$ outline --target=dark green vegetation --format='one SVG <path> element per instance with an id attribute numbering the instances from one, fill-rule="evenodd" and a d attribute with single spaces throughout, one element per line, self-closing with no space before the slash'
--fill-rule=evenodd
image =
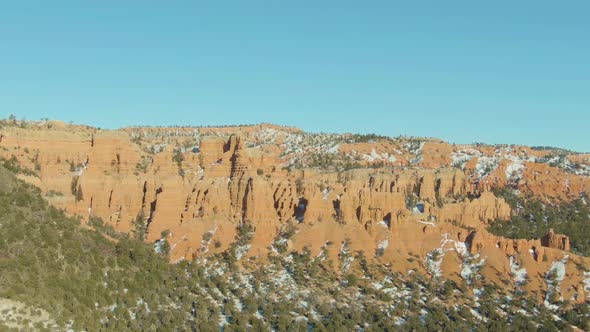
<path id="1" fill-rule="evenodd" d="M 576 200 L 553 205 L 544 203 L 535 198 L 525 198 L 518 196 L 509 189 L 496 190 L 496 195 L 504 198 L 511 206 L 514 212 L 510 222 L 500 221 L 496 221 L 489 227 L 489 231 L 494 234 L 510 238 L 539 239 L 548 233 L 552 227 L 556 233 L 568 235 L 570 239 L 572 251 L 585 256 L 590 256 L 590 207 L 581 199 Z"/>
<path id="2" fill-rule="evenodd" d="M 12 172 L 16 174 L 22 174 L 32 176 L 38 176 L 36 172 L 21 166 L 15 156 L 14 155 L 9 159 L 0 158 L 0 163 L 3 167 Z"/>
<path id="3" fill-rule="evenodd" d="M 0 245 L 0 297 L 20 301 L 33 307 L 47 310 L 61 327 L 70 324 L 76 330 L 97 331 L 100 327 L 115 330 L 156 330 L 165 326 L 184 325 L 203 330 L 216 328 L 216 323 L 209 318 L 215 314 L 209 302 L 192 285 L 201 281 L 194 270 L 184 274 L 183 265 L 169 265 L 164 257 L 157 255 L 149 245 L 123 236 L 116 242 L 106 239 L 100 232 L 81 228 L 78 220 L 66 217 L 63 213 L 51 207 L 41 198 L 37 189 L 14 179 L 5 169 L 0 169 L 0 230 L 2 234 Z"/>
<path id="4" fill-rule="evenodd" d="M 362 168 L 362 164 L 348 156 L 341 156 L 341 155 L 325 153 L 326 154 L 315 154 L 311 155 L 308 164 L 304 167 L 314 168 L 318 168 L 324 170 L 330 170 L 345 171 L 353 169 Z M 299 165 L 295 165 L 296 167 L 300 167 Z"/>
<path id="5" fill-rule="evenodd" d="M 564 320 L 555 321 L 551 312 L 519 294 L 510 298 L 494 287 L 485 287 L 477 300 L 470 295 L 466 285 L 427 279 L 416 273 L 406 276 L 392 273 L 382 266 L 368 262 L 363 253 L 349 253 L 356 276 L 349 273 L 338 275 L 333 272 L 332 263 L 323 256 L 313 257 L 307 249 L 301 253 L 272 254 L 267 265 L 261 266 L 245 259 L 236 265 L 238 252 L 249 244 L 251 231 L 249 224 L 240 226 L 235 245 L 223 254 L 209 258 L 207 263 L 191 262 L 169 264 L 164 255 L 155 253 L 153 246 L 122 234 L 115 233 L 98 219 L 90 221 L 93 229 L 81 227 L 79 220 L 68 217 L 45 202 L 37 189 L 16 179 L 12 173 L 0 166 L 0 298 L 20 302 L 36 310 L 42 309 L 48 312 L 60 330 L 70 327 L 77 331 L 219 331 L 222 324 L 225 331 L 308 331 L 353 331 L 361 328 L 365 331 L 508 331 L 530 330 L 555 331 L 568 330 L 568 322 L 588 330 L 588 306 L 578 306 L 574 310 L 554 312 Z M 283 244 L 295 231 L 287 228 L 276 241 Z M 9 329 L 7 325 L 0 313 L 0 329 Z"/>

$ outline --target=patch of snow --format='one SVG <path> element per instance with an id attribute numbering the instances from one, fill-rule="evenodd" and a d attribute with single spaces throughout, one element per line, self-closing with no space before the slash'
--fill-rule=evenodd
<path id="1" fill-rule="evenodd" d="M 406 324 L 406 320 L 402 319 L 404 318 L 399 317 L 395 316 L 397 317 L 393 317 L 394 323 L 394 325 L 398 326 L 402 326 L 402 325 Z"/>
<path id="2" fill-rule="evenodd" d="M 431 222 L 427 222 L 418 220 L 419 221 L 415 221 L 422 224 L 424 224 L 429 225 L 435 227 L 437 227 L 435 223 Z"/>
<path id="3" fill-rule="evenodd" d="M 467 253 L 467 247 L 465 243 L 464 242 L 456 241 L 455 242 L 455 249 L 461 256 L 465 256 Z"/>
<path id="4" fill-rule="evenodd" d="M 537 254 L 535 250 L 531 248 L 530 250 L 529 248 L 529 252 L 535 261 L 537 258 Z"/>
<path id="5" fill-rule="evenodd" d="M 379 153 L 373 148 L 370 154 L 364 154 L 361 158 L 369 162 L 380 161 L 388 161 L 392 163 L 396 161 L 397 160 L 395 156 L 391 155 L 387 152 Z"/>
<path id="6" fill-rule="evenodd" d="M 239 299 L 237 298 L 232 299 L 234 300 L 234 305 L 239 312 L 242 312 L 243 310 L 243 305 Z"/>
<path id="7" fill-rule="evenodd" d="M 262 315 L 261 310 L 257 310 L 254 314 L 254 318 L 255 317 L 260 320 L 264 320 L 264 316 Z"/>
<path id="8" fill-rule="evenodd" d="M 476 311 L 474 309 L 470 308 L 469 309 L 470 313 L 476 318 L 481 321 L 484 321 L 484 317 Z"/>
<path id="9" fill-rule="evenodd" d="M 447 251 L 455 251 L 461 256 L 463 256 L 467 254 L 467 248 L 465 243 L 463 242 L 453 240 L 449 239 L 449 235 L 448 233 L 444 233 L 443 235 L 443 239 L 441 241 L 441 246 L 440 248 L 446 252 Z M 450 243 L 453 246 L 450 248 L 446 248 Z"/>
<path id="10" fill-rule="evenodd" d="M 425 142 L 418 142 L 415 141 L 411 142 L 405 142 L 403 145 L 406 150 L 411 154 L 416 155 L 420 155 L 424 146 Z"/>
<path id="11" fill-rule="evenodd" d="M 248 245 L 240 246 L 239 245 L 236 249 L 236 259 L 239 260 L 250 250 L 251 246 L 249 243 Z"/>
<path id="12" fill-rule="evenodd" d="M 379 243 L 377 248 L 380 250 L 384 250 L 389 246 L 389 242 L 386 238 L 386 240 L 384 240 Z"/>
<path id="13" fill-rule="evenodd" d="M 464 260 L 462 265 L 461 276 L 469 285 L 474 281 L 474 277 L 481 269 L 481 268 L 485 263 L 486 259 L 484 258 L 479 259 L 479 254 L 472 256 L 467 256 Z"/>
<path id="14" fill-rule="evenodd" d="M 513 161 L 506 167 L 505 172 L 506 178 L 509 179 L 515 178 L 518 179 L 522 178 L 522 174 L 525 168 L 524 161 L 521 160 L 516 157 L 512 157 L 514 158 L 509 158 Z"/>
<path id="15" fill-rule="evenodd" d="M 520 268 L 520 266 L 514 257 L 515 256 L 511 256 L 510 259 L 510 263 L 511 273 L 513 277 L 516 286 L 519 286 L 523 284 L 526 280 L 527 276 L 527 272 L 525 268 Z"/>
<path id="16" fill-rule="evenodd" d="M 479 179 L 485 178 L 487 176 L 494 171 L 498 167 L 499 163 L 499 159 L 495 157 L 491 157 L 481 156 L 483 157 L 479 157 L 476 165 L 475 172 Z"/>
<path id="17" fill-rule="evenodd" d="M 590 176 L 590 165 L 584 164 L 580 164 L 571 162 L 565 155 L 561 155 L 557 156 L 554 156 L 550 158 L 545 157 L 541 158 L 534 158 L 534 162 L 546 164 L 553 167 L 557 167 L 564 171 L 568 173 L 574 174 L 582 176 Z"/>
<path id="18" fill-rule="evenodd" d="M 271 278 L 271 282 L 276 286 L 286 291 L 286 295 L 287 299 L 291 300 L 296 293 L 298 289 L 297 285 L 293 278 L 285 269 L 279 271 Z"/>
<path id="19" fill-rule="evenodd" d="M 442 249 L 438 248 L 437 248 L 427 254 L 426 259 L 426 263 L 428 270 L 433 276 L 438 277 L 442 277 L 442 272 L 441 268 L 444 255 L 444 251 Z"/>
<path id="20" fill-rule="evenodd" d="M 475 156 L 465 154 L 463 153 L 458 153 L 454 152 L 451 154 L 452 164 L 452 165 L 461 169 L 464 169 L 465 165 Z"/>
<path id="21" fill-rule="evenodd" d="M 547 273 L 545 278 L 547 285 L 547 292 L 544 303 L 545 306 L 550 309 L 555 310 L 559 309 L 559 307 L 549 302 L 551 295 L 556 292 L 559 293 L 561 284 L 565 276 L 566 272 L 566 264 L 569 257 L 568 255 L 565 255 L 562 260 L 558 261 L 554 261 L 551 266 Z M 561 297 L 560 300 L 564 300 Z"/>
<path id="22" fill-rule="evenodd" d="M 456 251 L 460 257 L 468 256 L 467 248 L 465 242 L 456 241 L 449 238 L 449 234 L 445 232 L 442 236 L 440 247 L 433 250 L 427 254 L 426 259 L 426 264 L 428 269 L 430 273 L 436 277 L 442 276 L 441 266 L 445 253 L 449 251 Z M 466 273 L 468 273 L 466 269 Z"/>
<path id="23" fill-rule="evenodd" d="M 377 223 L 377 225 L 383 227 L 387 228 L 389 227 L 385 221 L 381 221 Z"/>
<path id="24" fill-rule="evenodd" d="M 378 282 L 373 282 L 373 284 L 372 284 L 374 289 L 379 290 L 383 289 L 384 287 L 384 285 L 382 283 Z"/>
<path id="25" fill-rule="evenodd" d="M 473 288 L 474 296 L 475 300 L 478 301 L 480 297 L 481 298 L 484 293 L 484 289 L 482 288 L 475 288 L 474 290 Z"/>
<path id="26" fill-rule="evenodd" d="M 164 239 L 160 239 L 154 243 L 154 251 L 159 254 L 161 254 L 163 253 L 163 249 L 164 243 L 166 240 Z"/>
<path id="27" fill-rule="evenodd" d="M 348 273 L 349 270 L 353 261 L 354 261 L 354 257 L 350 254 L 350 249 L 347 242 L 343 241 L 339 251 L 339 255 L 338 256 L 341 263 L 341 272 L 344 273 Z"/>
<path id="28" fill-rule="evenodd" d="M 476 150 L 470 147 L 470 148 L 459 150 L 461 151 L 454 152 L 451 154 L 452 164 L 455 167 L 457 167 L 461 169 L 464 169 L 466 164 L 472 159 L 475 157 L 481 157 L 482 153 L 478 150 Z"/>
<path id="29" fill-rule="evenodd" d="M 586 272 L 584 274 L 585 279 L 584 280 L 584 290 L 586 293 L 590 293 L 590 271 Z"/>
<path id="30" fill-rule="evenodd" d="M 339 152 L 339 150 L 340 144 L 337 144 L 335 145 L 329 149 L 328 148 L 327 153 L 330 153 L 335 154 Z"/>
<path id="31" fill-rule="evenodd" d="M 371 157 L 375 160 L 376 159 L 380 159 L 381 157 L 376 151 L 375 149 L 372 149 L 371 153 Z"/>
<path id="32" fill-rule="evenodd" d="M 228 320 L 227 316 L 221 313 L 220 313 L 218 322 L 218 326 L 223 329 L 224 326 L 228 324 L 229 324 L 229 320 Z"/>

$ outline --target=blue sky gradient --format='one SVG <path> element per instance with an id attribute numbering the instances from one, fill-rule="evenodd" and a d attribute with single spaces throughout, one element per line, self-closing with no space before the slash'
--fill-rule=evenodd
<path id="1" fill-rule="evenodd" d="M 296 1 L 237 1 L 222 4 L 218 1 L 55 1 L 9 1 L 0 5 L 0 116 L 15 115 L 29 119 L 52 118 L 110 128 L 132 125 L 184 125 L 229 124 L 269 122 L 297 126 L 310 131 L 341 132 L 372 132 L 393 136 L 400 134 L 437 137 L 460 143 L 482 142 L 556 146 L 590 152 L 590 22 L 587 18 L 589 1 L 499 1 L 486 3 L 470 1 Z"/>

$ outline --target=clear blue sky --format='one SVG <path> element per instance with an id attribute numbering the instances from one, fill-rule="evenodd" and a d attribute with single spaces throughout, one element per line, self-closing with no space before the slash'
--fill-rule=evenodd
<path id="1" fill-rule="evenodd" d="M 12 114 L 29 119 L 46 117 L 110 128 L 132 125 L 276 123 L 298 126 L 311 131 L 344 132 L 373 132 L 394 136 L 401 134 L 438 137 L 454 142 L 514 143 L 557 146 L 590 152 L 590 1 L 226 1 L 134 1 L 20 1 L 0 3 L 0 117 Z"/>

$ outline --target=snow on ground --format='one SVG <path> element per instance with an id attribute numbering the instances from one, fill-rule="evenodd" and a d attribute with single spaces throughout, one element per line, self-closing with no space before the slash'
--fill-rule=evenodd
<path id="1" fill-rule="evenodd" d="M 340 144 L 337 144 L 327 150 L 328 153 L 330 153 L 334 154 L 339 152 L 339 150 Z"/>
<path id="2" fill-rule="evenodd" d="M 234 296 L 233 300 L 235 308 L 240 312 L 244 311 L 243 310 L 243 305 L 239 298 L 235 297 Z"/>
<path id="3" fill-rule="evenodd" d="M 529 252 L 533 258 L 534 259 L 536 260 L 537 258 L 537 254 L 535 250 L 531 248 L 530 250 L 529 248 Z"/>
<path id="4" fill-rule="evenodd" d="M 567 157 L 563 155 L 559 155 L 548 159 L 546 158 L 536 158 L 535 162 L 545 163 L 551 166 L 559 168 L 566 172 L 578 175 L 585 176 L 590 176 L 590 165 L 579 164 L 575 164 L 570 161 Z"/>
<path id="5" fill-rule="evenodd" d="M 409 142 L 405 142 L 403 145 L 406 150 L 410 153 L 416 155 L 420 155 L 424 146 L 425 142 L 420 142 L 413 141 Z"/>
<path id="6" fill-rule="evenodd" d="M 348 242 L 344 241 L 341 246 L 339 252 L 339 257 L 341 264 L 341 272 L 344 273 L 348 273 L 349 270 L 354 259 L 350 252 L 350 248 L 348 246 Z"/>
<path id="7" fill-rule="evenodd" d="M 284 131 L 280 131 L 276 129 L 272 128 L 263 128 L 255 132 L 254 141 L 255 139 L 256 144 L 272 144 L 276 143 L 277 138 L 279 134 L 284 133 Z"/>
<path id="8" fill-rule="evenodd" d="M 284 151 L 284 156 L 293 155 L 298 155 L 308 153 L 327 153 L 334 154 L 339 152 L 340 143 L 345 141 L 345 136 L 337 134 L 310 134 L 294 133 L 280 132 L 284 138 L 284 143 L 280 145 Z M 265 140 L 263 136 L 258 142 L 261 143 L 276 142 L 276 133 L 271 140 Z"/>
<path id="9" fill-rule="evenodd" d="M 483 155 L 482 154 L 481 152 L 472 148 L 467 148 L 469 149 L 463 149 L 459 151 L 451 153 L 452 165 L 454 166 L 463 169 L 467 163 L 468 162 L 475 157 L 479 157 Z"/>
<path id="10" fill-rule="evenodd" d="M 426 263 L 428 270 L 433 276 L 438 277 L 442 277 L 442 272 L 441 268 L 444 255 L 444 251 L 440 248 L 437 248 L 427 254 L 426 259 Z"/>
<path id="11" fill-rule="evenodd" d="M 249 274 L 238 274 L 239 282 L 241 288 L 247 290 L 249 294 L 250 293 L 254 293 L 254 289 L 253 285 L 254 283 L 254 279 L 253 275 Z"/>
<path id="12" fill-rule="evenodd" d="M 510 263 L 511 273 L 513 277 L 516 286 L 519 286 L 523 284 L 526 280 L 527 276 L 527 272 L 525 268 L 520 268 L 520 266 L 514 257 L 515 256 L 511 256 L 510 259 Z"/>
<path id="13" fill-rule="evenodd" d="M 385 240 L 384 240 L 379 243 L 377 248 L 380 250 L 385 250 L 389 245 L 389 240 L 387 239 Z"/>
<path id="14" fill-rule="evenodd" d="M 586 293 L 590 293 L 590 271 L 586 272 L 584 274 L 585 279 L 584 280 L 584 290 Z"/>
<path id="15" fill-rule="evenodd" d="M 229 323 L 228 317 L 222 313 L 220 313 L 218 322 L 218 326 L 223 330 L 223 327 Z"/>
<path id="16" fill-rule="evenodd" d="M 389 227 L 385 221 L 381 221 L 377 223 L 377 225 L 383 227 L 387 228 Z"/>
<path id="17" fill-rule="evenodd" d="M 473 256 L 467 256 L 465 257 L 462 265 L 461 276 L 470 285 L 474 280 L 474 278 L 481 268 L 485 263 L 486 259 L 484 258 L 478 259 L 481 257 L 477 254 Z"/>
<path id="18" fill-rule="evenodd" d="M 547 308 L 555 310 L 559 309 L 559 307 L 555 305 L 550 303 L 551 296 L 555 293 L 559 293 L 561 284 L 565 276 L 566 272 L 566 264 L 569 257 L 568 255 L 565 255 L 562 260 L 553 262 L 549 270 L 546 275 L 545 279 L 547 284 L 547 292 L 544 304 Z"/>
<path id="19" fill-rule="evenodd" d="M 438 277 L 442 276 L 441 266 L 445 253 L 451 251 L 456 251 L 460 257 L 468 257 L 466 243 L 449 239 L 449 234 L 445 232 L 442 236 L 440 247 L 433 250 L 427 254 L 426 259 L 426 264 L 428 269 L 431 274 Z"/>
<path id="20" fill-rule="evenodd" d="M 215 228 L 211 230 L 210 230 L 205 234 L 209 234 L 208 235 L 203 237 L 200 248 L 201 254 L 202 255 L 206 254 L 209 250 L 209 247 L 212 240 L 218 229 L 218 226 L 216 221 Z M 186 235 L 180 240 L 182 241 L 186 239 Z M 173 245 L 176 246 L 176 244 L 181 241 L 178 241 L 178 242 Z M 207 238 L 209 240 L 204 240 Z"/>
<path id="21" fill-rule="evenodd" d="M 466 242 L 455 241 L 454 243 L 455 245 L 455 249 L 461 256 L 465 256 L 467 253 L 467 247 L 465 243 Z"/>
<path id="22" fill-rule="evenodd" d="M 296 293 L 297 293 L 298 289 L 297 285 L 293 278 L 287 271 L 283 269 L 277 272 L 271 279 L 272 283 L 277 287 L 281 289 L 286 291 L 286 295 L 287 299 L 291 300 Z"/>
<path id="23" fill-rule="evenodd" d="M 498 167 L 499 163 L 499 158 L 495 157 L 487 157 L 483 156 L 478 159 L 476 166 L 475 172 L 478 176 L 479 179 L 483 178 L 487 176 L 491 173 Z"/>
<path id="24" fill-rule="evenodd" d="M 406 322 L 407 321 L 403 319 L 403 318 L 395 316 L 394 318 L 393 316 L 394 324 L 394 325 L 399 326 L 401 326 L 405 324 Z"/>
<path id="25" fill-rule="evenodd" d="M 464 169 L 465 166 L 474 156 L 463 153 L 452 152 L 451 156 L 452 160 L 452 165 L 461 169 Z"/>
<path id="26" fill-rule="evenodd" d="M 457 252 L 459 257 L 463 258 L 462 268 L 460 273 L 463 279 L 464 279 L 469 283 L 473 280 L 474 276 L 481 268 L 485 264 L 486 258 L 479 259 L 479 254 L 472 256 L 468 253 L 467 247 L 465 243 L 460 241 L 453 240 L 449 238 L 450 234 L 444 233 L 441 242 L 441 246 L 439 249 L 443 257 L 446 252 L 453 251 Z M 442 256 L 441 261 L 442 263 Z"/>
<path id="27" fill-rule="evenodd" d="M 449 239 L 449 235 L 448 233 L 444 233 L 443 235 L 443 239 L 441 241 L 441 246 L 440 248 L 445 251 L 456 251 L 460 256 L 464 256 L 468 253 L 467 252 L 466 246 L 464 242 L 457 241 Z M 451 248 L 448 248 L 448 245 L 451 245 Z"/>
<path id="28" fill-rule="evenodd" d="M 255 317 L 260 320 L 264 320 L 264 315 L 263 317 L 262 312 L 259 308 L 259 310 L 257 310 L 254 314 Z"/>
<path id="29" fill-rule="evenodd" d="M 365 160 L 369 162 L 380 161 L 388 161 L 393 163 L 397 160 L 395 156 L 391 155 L 387 152 L 379 153 L 373 148 L 370 154 L 369 155 L 365 154 L 361 157 Z"/>
<path id="30" fill-rule="evenodd" d="M 154 251 L 159 254 L 162 254 L 163 252 L 163 248 L 165 240 L 166 239 L 159 239 L 161 240 L 157 240 L 154 244 Z"/>
<path id="31" fill-rule="evenodd" d="M 477 319 L 481 321 L 485 321 L 485 320 L 481 314 L 480 314 L 476 311 L 474 309 L 470 308 L 469 310 L 473 316 L 477 318 Z"/>
<path id="32" fill-rule="evenodd" d="M 566 155 L 556 155 L 548 157 L 540 157 L 528 156 L 525 152 L 524 156 L 510 146 L 497 148 L 494 156 L 484 156 L 482 152 L 472 148 L 467 148 L 451 153 L 452 163 L 453 166 L 463 169 L 468 162 L 475 157 L 479 158 L 476 167 L 476 173 L 479 178 L 483 178 L 496 169 L 502 159 L 507 159 L 510 161 L 505 170 L 505 175 L 508 180 L 513 179 L 520 179 L 526 167 L 525 162 L 543 163 L 555 167 L 559 168 L 565 172 L 582 176 L 590 176 L 590 165 L 582 163 L 574 163 L 568 159 Z"/>
<path id="33" fill-rule="evenodd" d="M 415 142 L 408 142 L 404 143 L 404 146 L 407 151 L 411 154 L 416 156 L 414 159 L 410 160 L 411 165 L 412 164 L 416 164 L 421 163 L 423 159 L 422 152 L 425 142 L 417 142 L 413 141 Z"/>
<path id="34" fill-rule="evenodd" d="M 513 178 L 520 179 L 522 178 L 522 174 L 525 168 L 524 161 L 518 157 L 510 156 L 509 158 L 512 162 L 507 166 L 505 170 L 505 174 L 507 179 L 511 179 Z"/>
<path id="35" fill-rule="evenodd" d="M 58 325 L 48 312 L 43 309 L 30 307 L 21 302 L 15 300 L 4 298 L 0 298 L 0 322 L 10 328 L 13 328 L 19 331 L 33 330 L 34 324 L 39 323 L 43 325 L 48 330 L 57 330 Z M 68 324 L 66 330 L 70 329 L 71 324 Z"/>
<path id="36" fill-rule="evenodd" d="M 431 222 L 427 222 L 418 220 L 417 222 L 422 224 L 431 225 L 429 226 L 437 227 L 435 223 Z"/>
<path id="37" fill-rule="evenodd" d="M 250 250 L 251 246 L 249 243 L 248 245 L 240 246 L 237 247 L 236 252 L 236 259 L 239 260 Z"/>
<path id="38" fill-rule="evenodd" d="M 474 298 L 476 302 L 480 300 L 478 299 L 481 298 L 484 293 L 484 289 L 482 288 L 477 288 L 473 290 L 474 294 Z"/>

